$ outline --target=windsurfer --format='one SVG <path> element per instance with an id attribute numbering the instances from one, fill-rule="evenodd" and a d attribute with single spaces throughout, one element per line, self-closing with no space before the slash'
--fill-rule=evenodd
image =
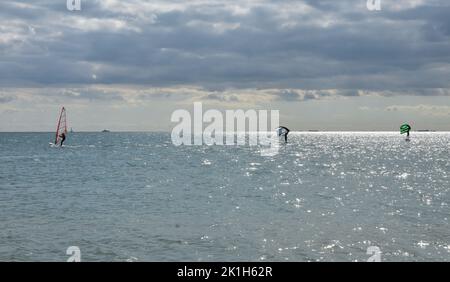
<path id="1" fill-rule="evenodd" d="M 403 124 L 400 128 L 400 133 L 402 134 L 406 133 L 407 137 L 406 135 L 406 141 L 407 141 L 411 140 L 409 139 L 411 127 L 409 124 Z"/>
<path id="2" fill-rule="evenodd" d="M 62 147 L 64 142 L 66 138 L 66 136 L 64 132 L 62 133 L 60 133 L 62 134 L 58 136 L 61 138 L 60 145 Z"/>
<path id="3" fill-rule="evenodd" d="M 278 135 L 280 136 L 284 136 L 285 141 L 287 144 L 287 137 L 290 131 L 289 129 L 283 126 L 280 126 L 278 129 Z"/>

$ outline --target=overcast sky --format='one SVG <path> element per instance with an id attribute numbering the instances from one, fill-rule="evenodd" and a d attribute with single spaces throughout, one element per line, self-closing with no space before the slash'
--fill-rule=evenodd
<path id="1" fill-rule="evenodd" d="M 381 11 L 368 11 L 365 0 L 245 0 L 185 0 L 181 1 L 143 0 L 81 0 L 82 11 L 67 11 L 66 0 L 0 1 L 0 131 L 53 131 L 59 109 L 63 104 L 68 110 L 69 126 L 77 130 L 171 130 L 170 116 L 174 109 L 191 109 L 193 101 L 202 101 L 207 108 L 228 109 L 280 109 L 282 123 L 294 130 L 316 129 L 327 130 L 397 130 L 401 123 L 408 122 L 416 129 L 450 130 L 450 0 L 381 0 Z"/>

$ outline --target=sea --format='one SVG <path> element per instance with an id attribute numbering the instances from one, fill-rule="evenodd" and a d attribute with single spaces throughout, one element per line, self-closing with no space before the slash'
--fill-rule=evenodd
<path id="1" fill-rule="evenodd" d="M 69 133 L 64 148 L 50 146 L 54 133 L 0 133 L 0 261 L 66 261 L 71 257 L 70 246 L 78 249 L 80 261 L 225 261 L 229 262 L 322 261 L 450 261 L 450 132 L 412 132 L 410 143 L 397 132 L 291 132 L 288 144 L 281 144 L 277 155 L 262 157 L 259 146 L 173 146 L 169 133 L 85 133 Z"/>

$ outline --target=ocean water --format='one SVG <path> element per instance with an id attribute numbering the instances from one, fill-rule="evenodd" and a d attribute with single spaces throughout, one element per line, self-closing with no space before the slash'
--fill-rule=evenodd
<path id="1" fill-rule="evenodd" d="M 365 261 L 372 255 L 366 254 L 369 246 L 379 247 L 382 261 L 450 261 L 450 149 L 450 133 L 413 133 L 411 142 L 407 142 L 397 133 L 292 133 L 288 144 L 282 145 L 277 156 L 261 157 L 258 147 L 242 146 L 172 146 L 169 133 L 70 133 L 64 148 L 49 147 L 52 133 L 0 133 L 0 261 L 65 261 L 69 256 L 65 253 L 69 246 L 79 246 L 82 261 Z"/>

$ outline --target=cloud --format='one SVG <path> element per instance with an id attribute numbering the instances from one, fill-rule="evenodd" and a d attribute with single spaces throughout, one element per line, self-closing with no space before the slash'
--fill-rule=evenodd
<path id="1" fill-rule="evenodd" d="M 68 98 L 74 100 L 102 101 L 124 101 L 123 97 L 118 93 L 113 91 L 105 91 L 100 89 L 84 88 L 86 89 L 80 88 L 75 88 L 73 89 L 63 89 L 60 93 L 56 92 L 52 92 L 52 94 L 62 98 Z"/>
<path id="2" fill-rule="evenodd" d="M 84 1 L 82 12 L 68 12 L 65 5 L 48 0 L 36 0 L 32 4 L 4 1 L 0 4 L 0 28 L 2 35 L 0 42 L 0 83 L 8 87 L 31 86 L 72 86 L 98 84 L 128 84 L 155 87 L 177 87 L 181 85 L 192 85 L 204 88 L 247 89 L 251 88 L 323 90 L 330 89 L 348 89 L 349 96 L 357 96 L 357 89 L 375 92 L 392 91 L 401 95 L 401 90 L 407 88 L 419 95 L 433 95 L 437 93 L 426 89 L 449 89 L 450 61 L 450 5 L 445 1 L 391 1 L 383 4 L 383 10 L 377 13 L 367 11 L 364 1 L 232 1 L 184 1 L 102 0 Z M 288 101 L 314 98 L 315 93 L 295 98 L 295 93 L 287 93 L 279 99 Z"/>
<path id="3" fill-rule="evenodd" d="M 414 88 L 416 89 L 411 89 L 405 88 L 407 89 L 385 90 L 378 91 L 368 90 L 358 90 L 358 96 L 376 96 L 389 97 L 405 95 L 410 96 L 425 96 L 423 97 L 430 96 L 437 97 L 442 96 L 447 97 L 445 96 L 450 96 L 450 88 L 432 88 L 420 89 Z"/>
<path id="4" fill-rule="evenodd" d="M 275 91 L 274 95 L 276 96 L 276 100 L 281 101 L 285 101 L 289 102 L 300 101 L 317 100 L 335 98 L 340 98 L 361 96 L 361 91 L 357 90 L 350 89 L 330 89 L 316 90 L 294 89 L 284 89 L 279 91 Z"/>
<path id="5" fill-rule="evenodd" d="M 210 93 L 212 94 L 207 94 L 206 96 L 202 97 L 202 99 L 207 100 L 214 100 L 224 102 L 239 102 L 239 98 L 235 95 L 226 95 L 214 93 Z"/>
<path id="6" fill-rule="evenodd" d="M 410 106 L 408 105 L 392 105 L 385 108 L 386 111 L 395 112 L 407 112 L 411 113 L 414 112 L 419 113 L 423 115 L 440 116 L 449 116 L 450 114 L 450 106 L 434 105 L 421 104 L 419 105 Z"/>
<path id="7" fill-rule="evenodd" d="M 360 96 L 360 94 L 358 90 L 352 89 L 350 90 L 341 90 L 339 91 L 339 95 L 349 97 L 355 97 Z"/>
<path id="8" fill-rule="evenodd" d="M 10 102 L 14 100 L 15 100 L 15 98 L 10 96 L 4 96 L 0 95 L 0 104 L 5 104 Z"/>
<path id="9" fill-rule="evenodd" d="M 278 99 L 282 101 L 299 101 L 301 98 L 302 97 L 297 91 L 293 90 L 281 90 L 278 96 Z"/>

